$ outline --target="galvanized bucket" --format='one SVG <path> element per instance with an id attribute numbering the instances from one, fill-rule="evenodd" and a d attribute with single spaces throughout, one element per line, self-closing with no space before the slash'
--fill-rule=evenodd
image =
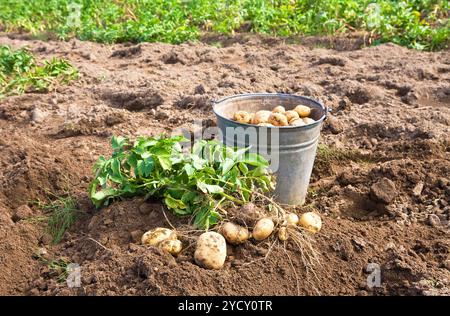
<path id="1" fill-rule="evenodd" d="M 315 157 L 322 124 L 327 115 L 327 108 L 320 102 L 306 97 L 287 94 L 275 94 L 259 93 L 257 94 L 244 94 L 231 96 L 214 102 L 213 110 L 217 117 L 218 125 L 224 144 L 235 147 L 251 147 L 251 151 L 259 153 L 271 162 L 270 167 L 276 176 L 277 184 L 273 195 L 280 203 L 292 205 L 302 205 L 305 200 Z M 243 110 L 250 112 L 255 112 L 261 110 L 272 110 L 275 106 L 282 105 L 288 110 L 294 109 L 299 104 L 305 105 L 311 108 L 311 113 L 310 117 L 314 119 L 314 123 L 302 126 L 268 127 L 239 123 L 231 119 L 236 111 Z"/>

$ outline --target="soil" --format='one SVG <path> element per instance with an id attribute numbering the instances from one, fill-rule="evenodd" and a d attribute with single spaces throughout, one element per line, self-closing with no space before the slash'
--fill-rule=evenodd
<path id="1" fill-rule="evenodd" d="M 450 295 L 449 219 L 450 207 L 450 52 L 446 51 L 429 53 L 410 50 L 391 44 L 359 49 L 360 44 L 339 46 L 336 50 L 323 47 L 323 39 L 290 44 L 265 38 L 249 37 L 233 40 L 208 39 L 212 43 L 187 43 L 177 46 L 156 43 L 105 45 L 75 40 L 65 42 L 36 40 L 21 36 L 2 34 L 0 43 L 18 47 L 26 45 L 40 58 L 63 57 L 78 67 L 82 76 L 79 80 L 48 93 L 30 93 L 1 100 L 0 112 L 0 294 L 27 295 L 221 295 Z M 100 155 L 110 155 L 110 135 L 154 135 L 183 128 L 192 131 L 199 129 L 195 122 L 202 121 L 204 126 L 214 125 L 215 119 L 211 109 L 211 100 L 234 94 L 248 92 L 277 92 L 301 94 L 319 99 L 332 109 L 332 116 L 325 124 L 320 142 L 326 145 L 331 154 L 317 157 L 307 204 L 296 208 L 297 213 L 314 209 L 322 215 L 323 230 L 312 237 L 321 262 L 314 267 L 316 278 L 307 272 L 298 251 L 291 243 L 270 250 L 267 242 L 249 242 L 239 246 L 229 246 L 225 267 L 218 271 L 204 270 L 193 261 L 193 238 L 183 237 L 184 250 L 177 258 L 157 248 L 139 245 L 141 233 L 158 226 L 170 227 L 165 216 L 175 227 L 188 224 L 185 219 L 175 218 L 157 202 L 136 198 L 118 202 L 97 211 L 89 201 L 86 191 L 92 176 L 92 165 Z M 48 193 L 62 194 L 68 191 L 75 197 L 82 216 L 57 245 L 52 244 L 41 219 L 44 214 L 34 201 L 52 198 Z M 62 259 L 81 266 L 81 287 L 69 288 L 65 282 L 58 281 L 58 273 L 43 258 Z M 379 287 L 370 287 L 367 281 L 379 267 L 382 280 Z"/>

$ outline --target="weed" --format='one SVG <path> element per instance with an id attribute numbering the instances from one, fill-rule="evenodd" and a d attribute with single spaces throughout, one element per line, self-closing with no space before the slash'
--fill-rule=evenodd
<path id="1" fill-rule="evenodd" d="M 47 202 L 38 201 L 36 205 L 46 213 L 45 217 L 46 219 L 48 232 L 52 236 L 54 245 L 60 242 L 68 228 L 70 228 L 76 221 L 79 217 L 81 211 L 77 208 L 75 199 L 71 195 L 59 196 L 54 195 L 55 199 L 51 201 Z"/>
<path id="2" fill-rule="evenodd" d="M 20 94 L 33 91 L 41 92 L 49 89 L 57 83 L 66 83 L 76 78 L 79 75 L 76 69 L 63 59 L 53 58 L 50 61 L 46 60 L 42 64 L 38 64 L 34 57 L 27 48 L 23 48 L 15 50 L 6 45 L 0 45 L 0 99 L 6 96 Z"/>
<path id="3" fill-rule="evenodd" d="M 52 259 L 48 259 L 44 257 L 41 255 L 36 255 L 38 260 L 43 264 L 47 266 L 52 274 L 56 276 L 56 279 L 58 283 L 60 283 L 65 282 L 69 274 L 68 266 L 69 268 L 69 262 L 65 259 L 61 257 L 62 258 Z"/>

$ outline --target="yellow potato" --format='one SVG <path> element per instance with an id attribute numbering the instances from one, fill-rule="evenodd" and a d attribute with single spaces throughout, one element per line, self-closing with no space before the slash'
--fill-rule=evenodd
<path id="1" fill-rule="evenodd" d="M 288 235 L 286 227 L 281 227 L 278 231 L 278 237 L 280 241 L 286 241 L 288 239 Z"/>
<path id="2" fill-rule="evenodd" d="M 307 230 L 313 233 L 315 233 L 319 232 L 322 226 L 322 222 L 321 218 L 317 213 L 313 212 L 308 212 L 301 215 L 299 221 L 299 225 L 303 227 Z"/>
<path id="3" fill-rule="evenodd" d="M 299 115 L 296 111 L 292 110 L 288 110 L 290 111 L 286 111 L 284 114 L 286 117 L 288 121 L 289 122 L 290 122 L 299 118 Z"/>
<path id="4" fill-rule="evenodd" d="M 233 119 L 238 122 L 243 123 L 250 123 L 252 117 L 251 114 L 245 111 L 238 111 L 234 113 Z"/>
<path id="5" fill-rule="evenodd" d="M 298 119 L 291 121 L 290 122 L 290 126 L 301 126 L 306 125 L 304 121 L 303 120 L 299 118 L 300 119 Z"/>
<path id="6" fill-rule="evenodd" d="M 305 117 L 301 119 L 303 120 L 305 124 L 310 124 L 315 122 L 315 120 L 311 118 L 308 117 Z"/>
<path id="7" fill-rule="evenodd" d="M 280 113 L 272 113 L 269 118 L 269 121 L 267 121 L 275 126 L 286 126 L 289 124 L 285 115 Z"/>
<path id="8" fill-rule="evenodd" d="M 227 250 L 226 246 L 226 242 L 223 236 L 218 233 L 214 232 L 205 232 L 198 238 L 194 255 L 195 262 L 199 265 L 205 268 L 210 269 L 220 269 L 223 267 L 226 257 Z"/>
<path id="9" fill-rule="evenodd" d="M 294 111 L 296 111 L 299 115 L 301 117 L 306 117 L 310 115 L 311 113 L 311 109 L 307 106 L 303 105 L 299 105 L 295 107 Z"/>
<path id="10" fill-rule="evenodd" d="M 158 228 L 153 229 L 144 233 L 141 239 L 142 244 L 147 245 L 156 246 L 160 243 L 165 240 L 175 240 L 177 237 L 175 231 L 171 230 L 171 229 L 158 227 Z"/>
<path id="11" fill-rule="evenodd" d="M 222 234 L 225 238 L 227 242 L 233 245 L 237 245 L 242 243 L 246 241 L 249 237 L 249 232 L 247 228 L 230 222 L 227 222 L 222 226 L 221 231 Z"/>
<path id="12" fill-rule="evenodd" d="M 176 239 L 174 240 L 169 240 L 165 239 L 167 240 L 162 241 L 158 246 L 163 249 L 169 252 L 170 254 L 175 255 L 179 254 L 180 253 L 182 249 L 182 245 L 181 241 Z"/>
<path id="13" fill-rule="evenodd" d="M 271 235 L 274 229 L 274 222 L 269 218 L 263 218 L 259 220 L 258 220 L 252 231 L 252 235 L 255 240 L 260 241 L 265 239 Z"/>
<path id="14" fill-rule="evenodd" d="M 285 109 L 283 106 L 279 106 L 275 107 L 272 111 L 274 113 L 279 113 L 284 114 L 286 110 Z"/>
<path id="15" fill-rule="evenodd" d="M 253 118 L 251 122 L 253 124 L 267 123 L 272 112 L 266 110 L 262 110 L 255 113 Z"/>
<path id="16" fill-rule="evenodd" d="M 290 213 L 286 214 L 285 218 L 287 225 L 297 225 L 299 221 L 299 217 L 294 213 Z"/>

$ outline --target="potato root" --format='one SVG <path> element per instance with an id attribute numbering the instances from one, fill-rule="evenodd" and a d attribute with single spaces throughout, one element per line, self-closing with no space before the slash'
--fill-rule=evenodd
<path id="1" fill-rule="evenodd" d="M 268 218 L 261 218 L 256 224 L 253 229 L 252 234 L 253 238 L 258 241 L 261 241 L 265 239 L 271 235 L 274 229 L 274 223 L 272 219 Z"/>
<path id="2" fill-rule="evenodd" d="M 285 115 L 280 113 L 272 113 L 269 118 L 268 122 L 274 125 L 275 126 L 286 126 L 289 124 Z"/>
<path id="3" fill-rule="evenodd" d="M 249 237 L 249 232 L 247 228 L 230 222 L 227 222 L 222 226 L 221 231 L 222 234 L 225 238 L 227 242 L 233 245 L 237 245 L 242 243 L 246 241 Z"/>
<path id="4" fill-rule="evenodd" d="M 277 106 L 271 111 L 274 113 L 279 113 L 284 114 L 286 111 L 284 107 L 282 106 Z"/>
<path id="5" fill-rule="evenodd" d="M 317 213 L 313 212 L 308 212 L 301 215 L 298 224 L 307 230 L 313 233 L 315 233 L 319 232 L 322 226 L 322 222 L 321 218 Z"/>
<path id="6" fill-rule="evenodd" d="M 266 110 L 262 110 L 255 113 L 253 118 L 251 122 L 253 124 L 268 123 L 269 118 L 272 113 L 272 112 Z"/>
<path id="7" fill-rule="evenodd" d="M 182 248 L 182 244 L 180 240 L 174 239 L 176 240 L 169 240 L 167 239 L 163 241 L 157 246 L 165 250 L 171 254 L 173 255 L 177 255 L 181 252 Z"/>
<path id="8" fill-rule="evenodd" d="M 299 116 L 303 118 L 304 117 L 308 117 L 311 113 L 311 109 L 307 106 L 303 105 L 299 105 L 295 107 L 294 110 L 295 111 L 299 114 Z"/>
<path id="9" fill-rule="evenodd" d="M 223 267 L 226 257 L 226 242 L 224 237 L 218 233 L 214 232 L 205 232 L 198 238 L 196 248 L 194 255 L 195 262 L 200 266 L 209 269 L 220 269 Z"/>
<path id="10" fill-rule="evenodd" d="M 233 119 L 238 122 L 241 123 L 250 123 L 251 119 L 252 119 L 252 115 L 249 113 L 245 111 L 236 111 L 238 112 L 234 113 Z"/>
<path id="11" fill-rule="evenodd" d="M 165 240 L 173 240 L 177 239 L 177 235 L 176 235 L 175 231 L 171 230 L 172 229 L 158 227 L 158 228 L 153 229 L 144 233 L 141 239 L 142 244 L 147 245 L 156 246 L 160 243 Z"/>
<path id="12" fill-rule="evenodd" d="M 286 111 L 284 114 L 286 117 L 289 123 L 294 120 L 299 119 L 299 114 L 297 112 L 293 110 L 288 110 L 290 111 Z"/>

